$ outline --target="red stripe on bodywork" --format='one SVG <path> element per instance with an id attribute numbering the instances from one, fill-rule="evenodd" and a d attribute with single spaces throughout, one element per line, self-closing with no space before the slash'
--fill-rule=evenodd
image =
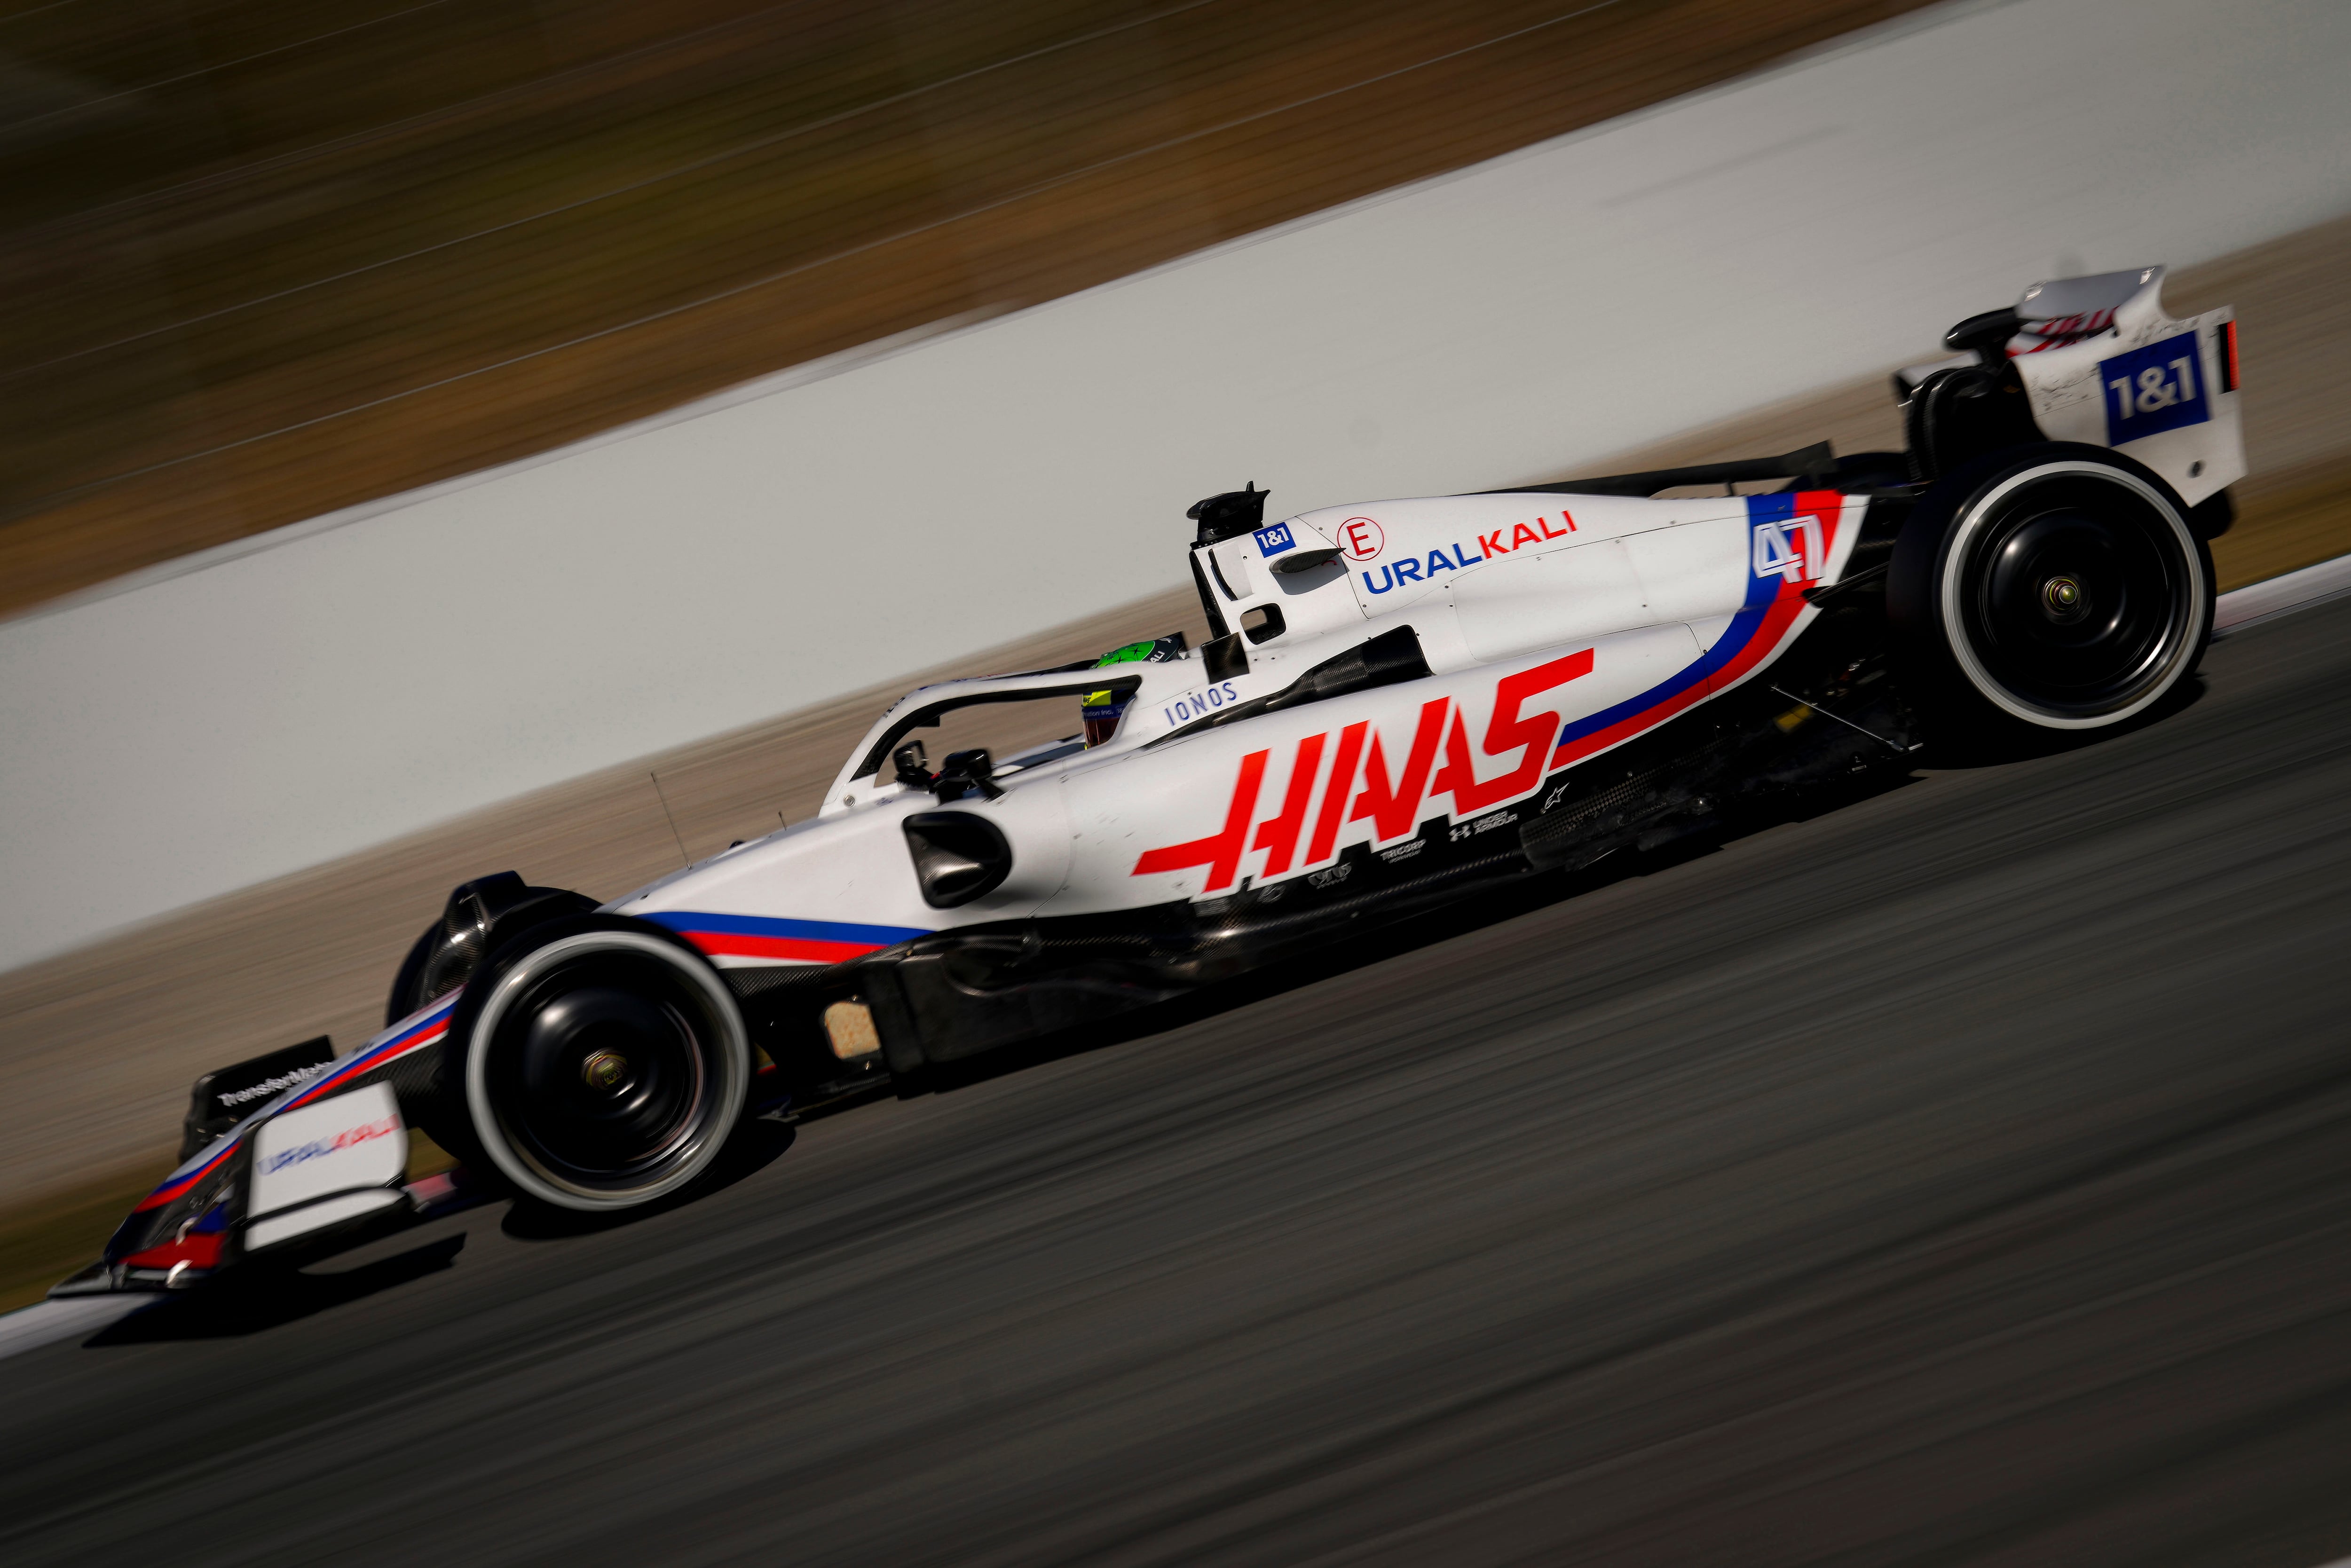
<path id="1" fill-rule="evenodd" d="M 705 956 L 749 956 L 821 963 L 839 963 L 881 950 L 881 945 L 795 937 L 772 937 L 730 933 L 709 933 L 686 930 L 680 933 Z"/>
<path id="2" fill-rule="evenodd" d="M 123 1266 L 168 1270 L 183 1262 L 194 1268 L 209 1269 L 217 1268 L 225 1238 L 218 1232 L 197 1232 L 121 1259 Z"/>
<path id="3" fill-rule="evenodd" d="M 133 1213 L 148 1211 L 176 1200 L 214 1170 L 233 1151 L 235 1145 L 232 1143 L 222 1148 L 202 1166 L 185 1176 L 160 1186 L 134 1207 Z"/>
<path id="4" fill-rule="evenodd" d="M 1552 765 L 1554 768 L 1574 763 L 1647 730 L 1695 704 L 1709 693 L 1704 684 L 1694 684 L 1677 692 L 1653 706 L 1606 727 L 1560 746 L 1553 754 Z"/>
<path id="5" fill-rule="evenodd" d="M 1736 685 L 1775 652 L 1792 622 L 1808 607 L 1800 583 L 1783 580 L 1760 626 L 1743 648 L 1708 678 L 1708 691 L 1719 694 Z M 1811 564 L 1824 576 L 1828 559 L 1834 558 L 1844 497 L 1837 491 L 1798 492 L 1793 500 L 1796 514 L 1814 519 L 1820 526 L 1823 560 Z"/>
<path id="6" fill-rule="evenodd" d="M 1774 654 L 1794 620 L 1809 607 L 1802 595 L 1802 583 L 1782 579 L 1741 646 L 1701 682 L 1681 687 L 1652 706 L 1604 728 L 1562 743 L 1552 753 L 1552 768 L 1569 766 L 1647 731 L 1691 706 L 1704 697 L 1730 689 Z M 1792 499 L 1795 515 L 1814 519 L 1820 525 L 1823 559 L 1812 565 L 1824 574 L 1829 559 L 1834 559 L 1845 497 L 1839 491 L 1798 492 Z"/>
<path id="7" fill-rule="evenodd" d="M 417 1033 L 368 1054 L 356 1057 L 348 1064 L 323 1078 L 288 1103 L 285 1109 L 291 1110 L 314 1101 L 360 1073 L 372 1071 L 441 1040 L 448 1031 L 448 1019 L 444 1016 Z"/>

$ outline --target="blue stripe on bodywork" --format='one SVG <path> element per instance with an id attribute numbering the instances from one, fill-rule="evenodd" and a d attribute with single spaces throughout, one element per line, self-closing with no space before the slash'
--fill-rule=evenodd
<path id="1" fill-rule="evenodd" d="M 642 916 L 678 931 L 862 944 L 876 946 L 891 946 L 931 933 L 926 929 L 872 925 L 673 910 L 652 913 Z"/>
<path id="2" fill-rule="evenodd" d="M 1563 726 L 1554 749 L 1632 717 L 1707 679 L 1741 652 L 1755 636 L 1777 595 L 1780 580 L 1757 577 L 1750 572 L 1744 603 L 1720 638 L 1696 660 L 1657 685 L 1609 708 Z M 1746 497 L 1749 522 L 1788 521 L 1795 516 L 1795 497 L 1792 492 Z"/>

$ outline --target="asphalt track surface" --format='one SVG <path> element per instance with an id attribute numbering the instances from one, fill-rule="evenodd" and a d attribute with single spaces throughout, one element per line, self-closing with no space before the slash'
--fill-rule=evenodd
<path id="1" fill-rule="evenodd" d="M 703 1201 L 606 1232 L 554 1236 L 483 1208 L 257 1294 L 193 1297 L 0 1364 L 0 1558 L 9 1563 L 2321 1563 L 2351 1547 L 2351 606 L 2339 602 L 2251 630 L 2212 650 L 2199 698 L 2156 725 L 2058 755 L 1948 772 L 1562 897 L 1493 904 L 1159 1029 L 948 1093 L 817 1120 Z"/>

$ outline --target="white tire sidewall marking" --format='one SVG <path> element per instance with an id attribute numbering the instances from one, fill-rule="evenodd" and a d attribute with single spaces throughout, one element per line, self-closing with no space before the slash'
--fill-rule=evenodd
<path id="1" fill-rule="evenodd" d="M 1972 688 L 2004 713 L 2041 728 L 2087 729 L 2116 726 L 2147 708 L 2173 688 L 2182 669 L 2203 638 L 2202 620 L 2208 613 L 2200 556 L 2183 516 L 2159 491 L 2127 471 L 2090 460 L 2068 458 L 2043 464 L 2012 476 L 1970 503 L 1945 553 L 1937 606 L 1945 643 Z M 1966 637 L 1960 594 L 1963 565 L 1974 538 L 2004 499 L 2022 487 L 2060 475 L 2083 476 L 2121 486 L 2144 499 L 2168 525 L 2179 544 L 2190 576 L 2191 609 L 2185 632 L 2166 661 L 2163 674 L 2140 698 L 2110 713 L 2084 717 L 2056 715 L 2019 701 L 1985 667 Z"/>
<path id="2" fill-rule="evenodd" d="M 622 1196 L 600 1194 L 562 1185 L 538 1169 L 512 1145 L 491 1108 L 487 1086 L 486 1049 L 474 1049 L 475 1040 L 486 1046 L 519 992 L 549 966 L 587 952 L 629 951 L 644 954 L 664 963 L 702 990 L 723 1024 L 721 1051 L 725 1061 L 716 1092 L 724 1101 L 740 1100 L 748 1082 L 749 1051 L 738 1011 L 722 979 L 663 940 L 636 931 L 595 931 L 563 938 L 534 951 L 502 977 L 474 1021 L 466 1042 L 465 1092 L 468 1114 L 476 1137 L 500 1172 L 528 1195 L 562 1207 L 583 1211 L 607 1211 L 641 1206 L 673 1192 L 700 1174 L 716 1155 L 725 1138 L 712 1136 L 692 1158 L 652 1186 Z"/>

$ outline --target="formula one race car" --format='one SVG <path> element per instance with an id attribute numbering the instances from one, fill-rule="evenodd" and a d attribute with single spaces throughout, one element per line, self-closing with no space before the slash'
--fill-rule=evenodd
<path id="1" fill-rule="evenodd" d="M 2155 269 L 2045 283 L 1946 336 L 1957 358 L 1897 374 L 1908 451 L 1836 458 L 1826 444 L 1783 456 L 1458 496 L 1325 507 L 1268 525 L 1254 485 L 1197 503 L 1190 564 L 1213 637 L 1195 651 L 1175 635 L 1063 668 L 925 686 L 881 716 L 840 770 L 817 815 L 607 903 L 499 874 L 461 885 L 398 970 L 382 1033 L 345 1055 L 317 1040 L 213 1073 L 197 1083 L 183 1165 L 140 1205 L 68 1292 L 176 1288 L 250 1256 L 293 1256 L 402 1221 L 452 1191 L 451 1178 L 407 1182 L 407 1128 L 420 1126 L 459 1160 L 475 1190 L 573 1210 L 627 1210 L 686 1192 L 747 1115 L 950 1081 L 981 1055 L 1176 997 L 1361 927 L 1510 881 L 1755 819 L 1786 795 L 1913 765 L 1919 746 L 2113 727 L 2148 712 L 2188 679 L 2210 636 L 2214 594 L 2208 544 L 2231 519 L 2226 486 L 2243 474 L 2233 313 L 2168 319 Z M 1074 710 L 1083 733 L 1001 757 L 967 747 L 932 767 L 917 734 L 969 707 L 1038 702 Z"/>

